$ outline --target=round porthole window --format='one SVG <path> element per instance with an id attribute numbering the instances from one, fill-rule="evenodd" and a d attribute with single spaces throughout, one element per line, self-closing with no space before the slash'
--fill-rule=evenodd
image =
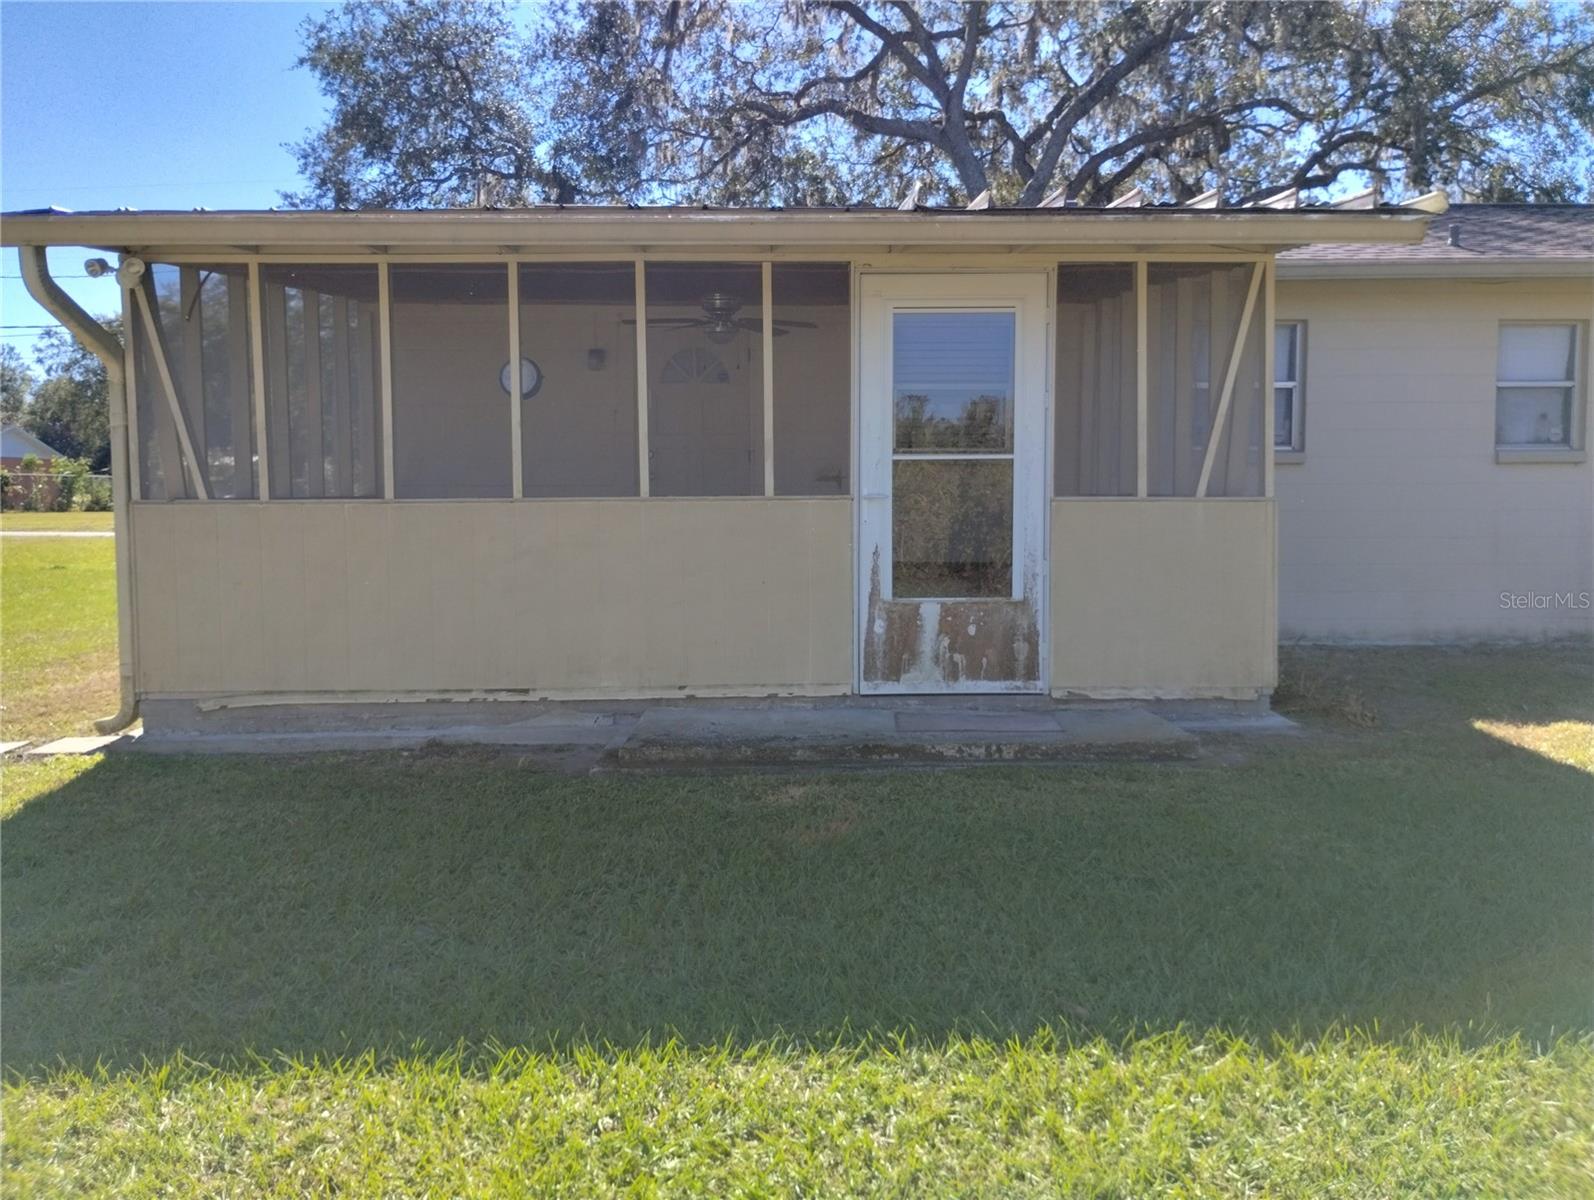
<path id="1" fill-rule="evenodd" d="M 520 395 L 524 398 L 531 398 L 537 394 L 543 384 L 543 374 L 539 366 L 530 358 L 522 357 L 519 362 L 520 370 Z M 506 394 L 511 394 L 511 364 L 506 362 L 501 369 L 500 384 Z"/>

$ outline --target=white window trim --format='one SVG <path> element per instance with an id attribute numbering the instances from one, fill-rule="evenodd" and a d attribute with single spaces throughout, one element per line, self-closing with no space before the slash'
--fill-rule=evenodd
<path id="1" fill-rule="evenodd" d="M 1573 378 L 1568 380 L 1513 380 L 1496 378 L 1494 388 L 1495 425 L 1498 429 L 1499 391 L 1505 388 L 1545 389 L 1572 389 L 1572 398 L 1567 439 L 1564 443 L 1495 443 L 1495 461 L 1500 464 L 1541 463 L 1580 463 L 1586 461 L 1583 433 L 1586 410 L 1586 400 L 1583 383 L 1588 340 L 1586 323 L 1580 320 L 1547 318 L 1543 319 L 1513 319 L 1500 321 L 1497 331 L 1497 356 L 1500 334 L 1506 327 L 1571 327 L 1573 334 Z"/>
<path id="2" fill-rule="evenodd" d="M 1274 402 L 1273 392 L 1282 387 L 1291 390 L 1291 442 L 1287 445 L 1278 443 L 1276 431 L 1273 449 L 1275 462 L 1291 463 L 1305 461 L 1304 432 L 1304 382 L 1307 334 L 1307 322 L 1301 319 L 1279 318 L 1274 323 L 1275 332 L 1280 326 L 1291 326 L 1295 329 L 1294 378 L 1287 382 L 1271 380 L 1268 400 L 1270 408 Z"/>

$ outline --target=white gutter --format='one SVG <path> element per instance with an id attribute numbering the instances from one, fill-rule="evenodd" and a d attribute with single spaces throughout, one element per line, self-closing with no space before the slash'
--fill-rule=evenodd
<path id="1" fill-rule="evenodd" d="M 129 489 L 129 459 L 126 383 L 122 343 L 72 299 L 49 275 L 45 246 L 22 246 L 19 253 L 22 277 L 30 296 L 51 314 L 87 349 L 99 359 L 106 370 L 110 429 L 115 571 L 118 611 L 120 706 L 116 714 L 93 722 L 100 733 L 115 733 L 132 724 L 139 716 L 134 672 Z"/>

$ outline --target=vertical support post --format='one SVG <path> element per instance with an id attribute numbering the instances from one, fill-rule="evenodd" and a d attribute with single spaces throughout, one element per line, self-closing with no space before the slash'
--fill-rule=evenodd
<path id="1" fill-rule="evenodd" d="M 517 500 L 523 498 L 523 440 L 522 436 L 523 404 L 521 381 L 521 343 L 519 281 L 519 265 L 512 259 L 507 265 L 508 274 L 507 287 L 509 322 L 509 355 L 511 422 L 512 478 L 512 497 Z"/>
<path id="2" fill-rule="evenodd" d="M 266 412 L 265 356 L 263 327 L 264 313 L 259 261 L 251 261 L 248 266 L 248 278 L 253 407 L 257 464 L 257 498 L 263 501 L 271 499 Z"/>
<path id="3" fill-rule="evenodd" d="M 331 403 L 334 422 L 334 494 L 341 498 L 356 495 L 353 484 L 352 447 L 355 394 L 350 385 L 354 367 L 351 361 L 349 327 L 349 301 L 344 295 L 332 298 L 332 329 L 333 387 L 331 396 L 323 398 L 324 404 Z"/>
<path id="4" fill-rule="evenodd" d="M 767 497 L 774 497 L 774 436 L 773 431 L 774 409 L 773 299 L 772 262 L 765 261 L 761 263 L 763 327 L 762 349 L 763 411 L 762 424 L 763 494 Z"/>
<path id="5" fill-rule="evenodd" d="M 312 498 L 324 498 L 326 469 L 321 327 L 321 293 L 308 287 L 300 288 L 305 373 L 305 427 L 307 495 Z"/>
<path id="6" fill-rule="evenodd" d="M 1149 479 L 1148 427 L 1149 413 L 1148 282 L 1149 275 L 1147 260 L 1141 259 L 1135 262 L 1136 349 L 1136 495 L 1140 498 L 1148 497 Z"/>
<path id="7" fill-rule="evenodd" d="M 383 495 L 386 500 L 395 499 L 393 428 L 393 379 L 392 356 L 390 279 L 389 264 L 385 259 L 378 262 L 378 302 L 379 350 L 381 369 L 381 433 L 383 464 Z"/>
<path id="8" fill-rule="evenodd" d="M 646 283 L 645 264 L 641 258 L 634 262 L 635 276 L 637 401 L 638 409 L 637 420 L 638 442 L 639 496 L 646 499 L 650 494 L 649 459 L 647 331 Z"/>
<path id="9" fill-rule="evenodd" d="M 1261 448 L 1263 497 L 1274 497 L 1274 462 L 1276 430 L 1275 395 L 1276 366 L 1275 361 L 1276 320 L 1275 297 L 1275 259 L 1270 255 L 1265 263 L 1264 298 L 1263 304 L 1264 360 L 1263 398 L 1264 412 L 1263 444 Z"/>
<path id="10" fill-rule="evenodd" d="M 252 438 L 249 431 L 252 422 L 250 388 L 248 372 L 249 354 L 248 314 L 250 309 L 247 280 L 230 271 L 225 277 L 227 296 L 228 424 L 229 440 L 233 458 L 230 492 L 232 498 L 249 498 L 255 495 L 254 463 L 248 451 Z"/>
<path id="11" fill-rule="evenodd" d="M 144 498 L 141 476 L 142 445 L 139 434 L 138 419 L 138 401 L 135 314 L 136 304 L 131 288 L 123 287 L 124 366 L 126 382 L 124 396 L 127 424 L 129 499 L 140 500 Z"/>

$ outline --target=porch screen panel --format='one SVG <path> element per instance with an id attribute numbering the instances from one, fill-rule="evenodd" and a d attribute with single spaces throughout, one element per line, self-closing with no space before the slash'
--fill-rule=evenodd
<path id="1" fill-rule="evenodd" d="M 627 497 L 639 495 L 637 440 L 635 305 L 635 272 L 632 262 L 618 263 L 522 265 L 519 269 L 522 434 L 524 495 L 528 497 Z"/>
<path id="2" fill-rule="evenodd" d="M 381 361 L 378 328 L 378 278 L 375 266 L 294 265 L 262 267 L 261 276 L 267 405 L 266 417 L 272 496 L 280 498 L 374 498 L 382 495 L 379 401 Z"/>
<path id="3" fill-rule="evenodd" d="M 815 496 L 850 494 L 851 398 L 851 271 L 846 263 L 775 263 L 772 268 L 773 332 L 773 433 L 774 487 L 776 495 Z"/>
<path id="4" fill-rule="evenodd" d="M 1131 496 L 1137 493 L 1137 441 L 1136 404 L 1137 376 L 1135 274 L 1133 263 L 1065 264 L 1059 266 L 1057 295 L 1055 495 L 1062 496 Z"/>
<path id="5" fill-rule="evenodd" d="M 197 495 L 160 368 L 163 361 L 175 392 L 182 421 L 210 499 L 250 499 L 256 495 L 254 431 L 252 416 L 247 268 L 243 264 L 178 265 L 150 263 L 139 286 L 155 320 L 159 338 L 151 341 L 136 296 L 129 310 L 134 351 L 142 499 L 156 500 L 193 498 Z"/>
<path id="6" fill-rule="evenodd" d="M 1148 267 L 1148 492 L 1155 496 L 1195 496 L 1252 276 L 1252 264 L 1153 264 Z M 1207 496 L 1258 496 L 1262 494 L 1263 370 L 1262 336 L 1266 325 L 1260 298 L 1253 307 L 1241 353 L 1228 412 L 1208 483 Z"/>
<path id="7" fill-rule="evenodd" d="M 759 264 L 648 264 L 646 272 L 650 493 L 655 496 L 763 495 L 762 273 Z"/>
<path id="8" fill-rule="evenodd" d="M 509 379 L 508 265 L 394 265 L 390 268 L 395 495 L 399 498 L 500 498 L 512 495 L 511 397 L 504 381 Z"/>

